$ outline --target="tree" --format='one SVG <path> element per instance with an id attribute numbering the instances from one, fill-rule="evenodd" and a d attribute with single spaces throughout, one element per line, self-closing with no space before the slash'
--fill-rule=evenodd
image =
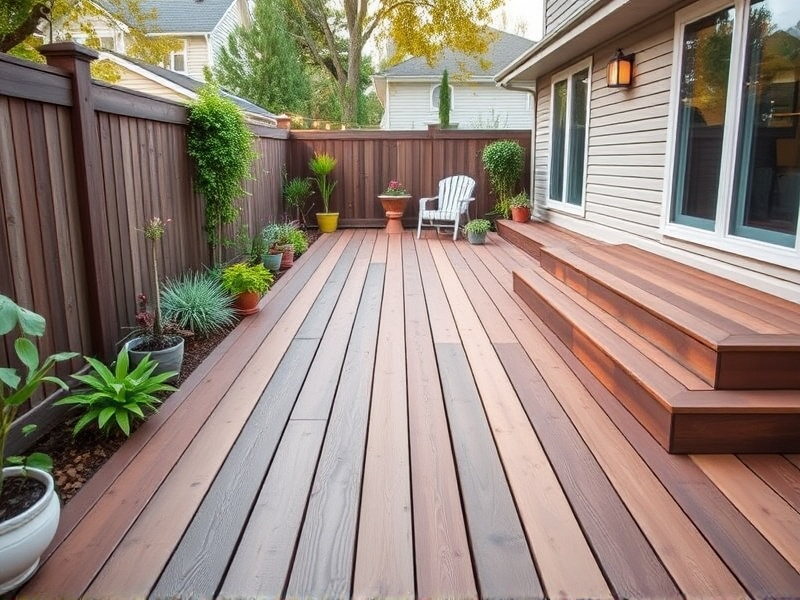
<path id="1" fill-rule="evenodd" d="M 294 39 L 288 32 L 285 25 L 288 19 L 286 0 L 256 0 L 253 24 L 250 28 L 237 28 L 229 37 L 227 46 L 222 49 L 215 72 L 219 82 L 234 93 L 274 112 L 307 112 L 311 96 L 309 78 Z"/>
<path id="2" fill-rule="evenodd" d="M 291 0 L 294 6 L 293 17 L 290 23 L 310 57 L 336 80 L 338 98 L 342 107 L 342 121 L 353 124 L 357 119 L 359 82 L 364 46 L 374 35 L 390 36 L 395 45 L 395 60 L 409 55 L 426 57 L 431 64 L 444 48 L 475 55 L 486 52 L 490 36 L 485 27 L 490 21 L 491 11 L 502 5 L 504 0 Z"/>
<path id="3" fill-rule="evenodd" d="M 450 128 L 451 95 L 450 96 L 449 76 L 446 68 L 443 72 L 439 92 L 439 118 L 440 128 L 445 129 Z"/>
<path id="4" fill-rule="evenodd" d="M 85 45 L 96 49 L 100 49 L 100 39 L 92 23 L 104 22 L 117 29 L 120 23 L 125 23 L 126 54 L 152 64 L 159 64 L 168 59 L 170 52 L 180 48 L 180 40 L 165 36 L 149 36 L 148 33 L 157 33 L 156 22 L 157 13 L 155 9 L 144 10 L 141 0 L 26 0 L 1 0 L 0 5 L 0 51 L 43 62 L 42 58 L 36 50 L 41 42 L 33 36 L 40 28 L 44 19 L 56 24 L 58 29 L 64 31 L 80 31 L 86 36 Z M 118 71 L 110 65 L 101 62 L 92 64 L 92 74 L 113 81 L 119 77 Z"/>

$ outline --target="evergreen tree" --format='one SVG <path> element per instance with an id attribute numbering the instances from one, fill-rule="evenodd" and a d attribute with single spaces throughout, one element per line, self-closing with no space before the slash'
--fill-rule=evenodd
<path id="1" fill-rule="evenodd" d="M 247 28 L 238 27 L 229 37 L 227 46 L 223 48 L 214 73 L 223 87 L 275 113 L 290 112 L 303 113 L 307 111 L 311 98 L 309 77 L 303 64 L 296 44 L 287 30 L 287 0 L 255 0 L 253 27 Z"/>

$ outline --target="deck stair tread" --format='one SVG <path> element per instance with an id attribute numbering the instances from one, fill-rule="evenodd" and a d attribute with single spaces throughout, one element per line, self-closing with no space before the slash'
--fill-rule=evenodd
<path id="1" fill-rule="evenodd" d="M 540 264 L 526 261 L 522 253 L 531 254 L 524 248 L 507 251 L 513 263 L 513 289 L 664 447 L 673 452 L 797 452 L 800 446 L 800 380 L 794 367 L 800 357 L 800 306 L 658 257 L 650 261 L 646 252 L 628 247 L 586 244 L 545 224 L 515 226 L 516 235 L 528 235 L 539 243 Z M 513 236 L 497 242 L 511 247 Z M 759 303 L 768 305 L 768 312 L 758 312 Z M 509 228 L 500 226 L 502 236 Z M 670 277 L 679 281 L 670 286 Z M 674 264 L 678 277 L 670 270 Z M 627 262 L 628 251 L 634 258 Z"/>

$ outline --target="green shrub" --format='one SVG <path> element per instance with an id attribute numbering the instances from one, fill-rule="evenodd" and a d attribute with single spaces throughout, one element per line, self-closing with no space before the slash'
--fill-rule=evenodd
<path id="1" fill-rule="evenodd" d="M 308 237 L 305 232 L 300 229 L 293 223 L 274 223 L 266 226 L 262 233 L 265 240 L 268 246 L 278 245 L 279 246 L 292 245 L 295 256 L 299 256 L 308 250 L 309 244 Z"/>
<path id="2" fill-rule="evenodd" d="M 508 199 L 508 203 L 510 207 L 515 208 L 526 207 L 530 207 L 530 200 L 528 196 L 527 192 L 522 192 Z"/>
<path id="3" fill-rule="evenodd" d="M 245 292 L 254 292 L 262 296 L 267 291 L 274 280 L 273 274 L 265 268 L 263 264 L 251 265 L 243 263 L 236 263 L 224 269 L 222 276 L 222 287 L 230 294 L 235 296 Z"/>
<path id="4" fill-rule="evenodd" d="M 130 364 L 127 349 L 123 348 L 118 355 L 113 372 L 99 360 L 89 357 L 84 357 L 91 367 L 90 374 L 72 376 L 90 389 L 86 392 L 69 396 L 54 403 L 56 405 L 71 405 L 84 408 L 84 413 L 74 426 L 73 432 L 75 436 L 88 425 L 94 422 L 100 431 L 107 433 L 118 431 L 129 437 L 132 423 L 136 420 L 145 418 L 145 412 L 154 412 L 162 400 L 154 395 L 159 392 L 176 391 L 174 387 L 164 382 L 179 373 L 173 371 L 152 375 L 157 364 L 147 355 L 133 371 L 129 370 Z"/>
<path id="5" fill-rule="evenodd" d="M 223 329 L 235 322 L 235 312 L 232 306 L 232 299 L 224 290 L 219 279 L 210 274 L 190 273 L 178 279 L 167 281 L 162 292 L 161 304 L 164 319 L 175 323 L 182 328 L 204 336 Z"/>
<path id="6" fill-rule="evenodd" d="M 498 140 L 487 145 L 482 151 L 482 161 L 489 177 L 489 183 L 497 198 L 497 202 L 501 203 L 513 195 L 515 186 L 521 179 L 524 166 L 525 150 L 518 142 L 511 140 Z M 503 212 L 503 207 L 496 208 L 496 212 Z"/>
<path id="7" fill-rule="evenodd" d="M 466 233 L 472 233 L 476 234 L 487 233 L 491 228 L 491 222 L 485 219 L 474 219 L 466 223 L 463 227 L 463 231 Z"/>

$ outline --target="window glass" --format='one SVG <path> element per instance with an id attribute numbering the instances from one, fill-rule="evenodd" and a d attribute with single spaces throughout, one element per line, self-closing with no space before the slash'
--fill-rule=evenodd
<path id="1" fill-rule="evenodd" d="M 563 80 L 555 83 L 553 87 L 552 108 L 550 175 L 549 197 L 553 200 L 563 201 L 563 193 L 566 138 L 567 133 L 566 124 L 567 102 L 567 81 Z"/>
<path id="2" fill-rule="evenodd" d="M 586 128 L 588 113 L 588 84 L 589 72 L 587 68 L 571 77 L 571 99 L 568 164 L 567 169 L 567 196 L 566 201 L 571 204 L 580 206 L 582 204 L 586 149 Z"/>
<path id="3" fill-rule="evenodd" d="M 185 57 L 185 53 L 172 53 L 172 70 L 180 72 L 186 72 Z"/>
<path id="4" fill-rule="evenodd" d="M 734 13 L 731 7 L 686 26 L 684 34 L 676 147 L 677 160 L 674 183 L 673 221 L 713 230 L 716 216 L 722 154 Z"/>
<path id="5" fill-rule="evenodd" d="M 745 81 L 741 93 L 741 115 L 739 121 L 736 179 L 731 229 L 733 234 L 791 247 L 795 246 L 800 198 L 800 34 L 796 17 L 788 9 L 787 1 L 766 0 L 752 3 L 749 10 L 747 43 L 745 58 Z"/>

